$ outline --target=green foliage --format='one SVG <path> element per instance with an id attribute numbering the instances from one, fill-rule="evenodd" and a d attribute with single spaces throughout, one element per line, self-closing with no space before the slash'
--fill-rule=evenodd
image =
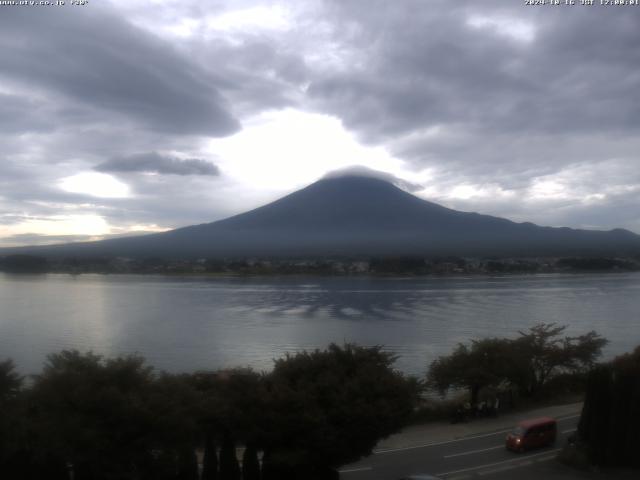
<path id="1" fill-rule="evenodd" d="M 257 453 L 258 453 L 256 447 L 252 444 L 248 444 L 245 449 L 243 454 L 242 471 L 242 480 L 260 480 L 260 466 Z"/>
<path id="2" fill-rule="evenodd" d="M 562 258 L 557 261 L 557 265 L 558 267 L 584 271 L 597 271 L 620 270 L 627 270 L 632 271 L 638 269 L 638 264 L 632 261 L 626 259 L 614 258 L 592 257 L 585 258 Z"/>
<path id="3" fill-rule="evenodd" d="M 427 375 L 428 385 L 443 394 L 451 388 L 464 388 L 469 390 L 472 404 L 476 403 L 481 389 L 487 387 L 498 387 L 502 385 L 516 386 L 525 396 L 534 396 L 553 378 L 558 375 L 570 373 L 575 374 L 585 372 L 593 365 L 608 341 L 593 331 L 576 337 L 561 336 L 567 327 L 542 323 L 532 327 L 515 339 L 501 338 L 489 338 L 472 341 L 470 345 L 459 344 L 450 355 L 440 357 L 431 363 Z"/>
<path id="4" fill-rule="evenodd" d="M 191 376 L 186 374 L 172 374 L 162 373 L 153 380 L 149 386 L 146 406 L 155 417 L 153 424 L 154 429 L 153 434 L 156 444 L 160 447 L 177 451 L 184 448 L 185 444 L 192 447 L 195 442 L 195 438 L 201 429 L 198 420 L 198 415 L 200 406 L 200 397 L 192 384 Z"/>
<path id="5" fill-rule="evenodd" d="M 218 462 L 215 439 L 214 435 L 209 432 L 205 434 L 205 440 L 203 462 L 202 480 L 218 480 Z"/>
<path id="6" fill-rule="evenodd" d="M 18 255 L 9 255 L 0 260 L 0 270 L 12 273 L 42 273 L 47 271 L 48 267 L 48 263 L 47 259 L 39 256 L 16 254 Z"/>
<path id="7" fill-rule="evenodd" d="M 423 258 L 415 257 L 383 257 L 381 258 L 372 258 L 370 261 L 370 270 L 375 273 L 392 274 L 404 274 L 408 273 L 417 274 L 422 274 L 426 273 L 427 266 L 425 261 Z"/>
<path id="8" fill-rule="evenodd" d="M 54 458 L 70 461 L 73 465 L 78 479 L 85 478 L 89 479 L 110 478 L 112 474 L 130 469 L 132 465 L 143 464 L 147 453 L 152 448 L 157 416 L 149 409 L 152 373 L 140 357 L 128 357 L 106 360 L 90 353 L 84 355 L 74 351 L 65 351 L 49 356 L 42 374 L 36 377 L 30 399 L 36 406 L 32 420 L 38 433 L 38 450 Z"/>
<path id="9" fill-rule="evenodd" d="M 177 480 L 199 480 L 197 458 L 194 449 L 185 445 L 180 450 L 178 454 L 178 469 Z"/>
<path id="10" fill-rule="evenodd" d="M 514 344 L 517 357 L 514 359 L 519 366 L 524 367 L 517 370 L 517 377 L 511 379 L 520 387 L 520 390 L 530 396 L 535 395 L 553 375 L 562 372 L 580 372 L 591 368 L 602 352 L 602 348 L 609 342 L 593 331 L 577 337 L 561 337 L 562 333 L 566 330 L 567 326 L 557 326 L 553 323 L 548 324 L 542 323 L 532 327 L 526 332 L 520 332 L 520 338 L 516 339 Z"/>
<path id="11" fill-rule="evenodd" d="M 17 472 L 24 467 L 24 459 L 18 459 L 20 448 L 21 439 L 24 435 L 24 426 L 20 420 L 20 406 L 16 401 L 21 390 L 23 382 L 23 378 L 15 372 L 15 364 L 10 360 L 0 361 L 0 465 L 6 465 L 3 472 Z"/>
<path id="12" fill-rule="evenodd" d="M 266 451 L 267 463 L 291 466 L 304 466 L 310 470 L 339 466 L 369 454 L 379 440 L 399 430 L 410 416 L 417 402 L 419 387 L 417 381 L 405 377 L 391 367 L 396 358 L 379 347 L 366 348 L 348 344 L 341 347 L 332 343 L 327 350 L 297 353 L 276 361 L 274 369 L 268 379 L 269 393 L 268 421 L 270 425 Z"/>
<path id="13" fill-rule="evenodd" d="M 637 452 L 640 444 L 640 346 L 632 353 L 618 357 L 612 362 L 594 369 L 589 374 L 585 401 L 578 428 L 579 439 L 586 445 L 586 450 L 589 460 L 596 465 L 640 467 L 640 457 Z"/>
<path id="14" fill-rule="evenodd" d="M 507 377 L 511 374 L 512 366 L 511 362 L 513 355 L 512 344 L 508 339 L 489 338 L 480 340 L 473 340 L 470 346 L 459 344 L 451 355 L 439 357 L 431 363 L 427 377 L 428 385 L 436 389 L 442 394 L 451 388 L 467 388 L 470 393 L 472 404 L 476 404 L 480 389 L 490 386 L 497 386 Z"/>
<path id="15" fill-rule="evenodd" d="M 210 372 L 200 372 L 191 376 L 192 385 L 200 394 L 200 421 L 209 432 L 232 432 L 235 438 L 244 442 L 258 442 L 264 434 L 260 420 L 266 407 L 266 392 L 263 376 L 248 368 L 237 368 Z"/>
<path id="16" fill-rule="evenodd" d="M 15 366 L 12 360 L 8 359 L 7 360 L 0 362 L 0 405 L 16 396 L 20 390 L 24 379 L 15 370 Z"/>
<path id="17" fill-rule="evenodd" d="M 236 454 L 235 442 L 229 433 L 224 435 L 220 452 L 220 467 L 219 480 L 240 480 L 241 474 Z"/>
<path id="18" fill-rule="evenodd" d="M 40 375 L 35 376 L 32 385 L 25 389 L 11 362 L 0 362 L 0 380 L 3 408 L 0 412 L 0 470 L 7 479 L 67 479 L 69 464 L 76 480 L 196 480 L 198 476 L 195 450 L 204 444 L 205 453 L 202 479 L 240 480 L 241 473 L 236 456 L 235 442 L 245 446 L 243 479 L 248 480 L 275 478 L 279 480 L 337 478 L 336 467 L 370 453 L 379 439 L 399 430 L 410 416 L 417 402 L 420 386 L 417 380 L 405 377 L 392 368 L 395 357 L 378 347 L 366 348 L 353 345 L 331 345 L 327 350 L 301 353 L 276 361 L 273 372 L 261 375 L 247 368 L 186 375 L 156 374 L 140 357 L 130 356 L 109 359 L 94 354 L 65 351 L 49 356 Z M 262 449 L 264 469 L 260 473 L 257 451 Z M 220 441 L 222 446 L 218 461 L 216 446 Z"/>

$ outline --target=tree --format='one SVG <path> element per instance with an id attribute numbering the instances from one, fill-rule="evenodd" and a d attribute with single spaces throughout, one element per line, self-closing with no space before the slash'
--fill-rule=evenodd
<path id="1" fill-rule="evenodd" d="M 266 394 L 262 375 L 248 368 L 236 368 L 209 372 L 197 372 L 191 376 L 191 383 L 199 395 L 198 421 L 205 438 L 205 463 L 203 467 L 203 478 L 239 478 L 240 470 L 235 454 L 235 443 L 258 446 L 264 436 L 264 424 L 262 420 L 266 406 Z M 219 462 L 220 472 L 216 472 L 218 465 L 215 453 L 216 441 L 221 441 L 222 445 Z"/>
<path id="2" fill-rule="evenodd" d="M 252 444 L 248 444 L 245 449 L 243 454 L 242 471 L 242 480 L 260 480 L 260 464 L 258 459 L 256 446 Z"/>
<path id="3" fill-rule="evenodd" d="M 203 463 L 202 480 L 218 480 L 218 459 L 214 433 L 208 432 L 205 435 L 205 441 Z"/>
<path id="4" fill-rule="evenodd" d="M 21 415 L 19 397 L 24 379 L 16 372 L 14 362 L 10 359 L 0 362 L 0 475 L 4 478 L 19 478 L 19 473 L 23 472 L 28 462 L 24 451 L 21 447 L 24 430 Z"/>
<path id="5" fill-rule="evenodd" d="M 0 404 L 1 404 L 15 397 L 19 392 L 23 382 L 23 377 L 18 374 L 15 370 L 15 365 L 12 360 L 8 359 L 7 360 L 0 362 Z"/>
<path id="6" fill-rule="evenodd" d="M 151 368 L 145 365 L 142 357 L 130 356 L 106 360 L 92 353 L 82 354 L 76 351 L 64 351 L 49 356 L 42 373 L 35 378 L 31 399 L 35 413 L 31 420 L 37 433 L 37 448 L 42 454 L 71 463 L 77 480 L 113 478 L 142 471 L 149 466 L 150 452 L 159 446 L 159 428 L 163 426 L 164 419 L 158 410 L 154 411 L 152 394 L 155 378 Z"/>
<path id="7" fill-rule="evenodd" d="M 360 347 L 349 343 L 342 347 L 332 343 L 327 350 L 297 353 L 275 361 L 274 371 L 266 378 L 269 404 L 265 414 L 269 434 L 264 439 L 263 478 L 298 478 L 303 479 L 336 477 L 335 468 L 369 454 L 379 440 L 399 430 L 406 422 L 417 403 L 419 388 L 418 382 L 399 373 L 392 368 L 395 358 L 392 354 L 382 351 L 381 347 Z"/>
<path id="8" fill-rule="evenodd" d="M 577 337 L 561 336 L 568 326 L 558 326 L 554 323 L 541 323 L 532 327 L 526 332 L 519 332 L 521 337 L 515 340 L 514 344 L 517 357 L 513 359 L 520 365 L 525 365 L 525 369 L 520 371 L 518 377 L 513 379 L 520 387 L 522 392 L 530 396 L 535 395 L 553 375 L 562 372 L 576 372 L 588 370 L 602 353 L 602 348 L 609 342 L 593 331 Z"/>
<path id="9" fill-rule="evenodd" d="M 239 465 L 236 454 L 236 448 L 233 439 L 229 433 L 226 433 L 223 438 L 220 454 L 220 472 L 219 476 L 220 480 L 240 480 L 241 474 Z"/>
<path id="10" fill-rule="evenodd" d="M 519 332 L 521 336 L 515 339 L 501 338 L 489 338 L 478 340 L 472 340 L 470 345 L 459 344 L 451 354 L 440 357 L 431 363 L 427 375 L 428 385 L 443 394 L 452 388 L 463 388 L 468 389 L 472 405 L 477 403 L 479 393 L 482 388 L 504 384 L 517 386 L 524 395 L 533 396 L 553 377 L 560 373 L 576 373 L 585 372 L 595 363 L 607 341 L 593 331 L 576 337 L 560 336 L 567 327 L 541 323 L 532 327 L 526 332 Z"/>
<path id="11" fill-rule="evenodd" d="M 0 269 L 12 273 L 42 273 L 47 271 L 48 267 L 48 262 L 46 258 L 37 256 L 17 254 L 18 255 L 11 255 L 4 257 L 0 263 Z"/>
<path id="12" fill-rule="evenodd" d="M 469 391 L 471 405 L 477 404 L 479 393 L 482 388 L 490 386 L 497 386 L 509 376 L 512 368 L 512 344 L 508 339 L 492 338 L 479 340 L 473 340 L 470 346 L 460 343 L 451 355 L 439 357 L 431 363 L 427 377 L 427 384 L 444 395 L 450 388 L 463 388 Z"/>
<path id="13" fill-rule="evenodd" d="M 198 480 L 198 466 L 196 454 L 194 449 L 184 444 L 178 453 L 178 471 L 177 480 Z"/>
<path id="14" fill-rule="evenodd" d="M 153 425 L 154 429 L 152 433 L 156 447 L 174 452 L 176 454 L 193 450 L 200 439 L 201 426 L 198 421 L 198 410 L 200 406 L 200 400 L 199 395 L 192 383 L 191 374 L 176 374 L 162 373 L 156 377 L 150 386 L 145 405 L 155 418 Z"/>
<path id="15" fill-rule="evenodd" d="M 590 461 L 596 465 L 640 467 L 640 457 L 637 452 L 640 444 L 640 345 L 633 353 L 620 356 L 610 363 L 596 367 L 589 373 L 585 400 L 577 432 L 580 443 L 585 449 Z"/>
<path id="16" fill-rule="evenodd" d="M 225 435 L 231 436 L 233 440 L 243 443 L 258 443 L 265 432 L 261 421 L 266 407 L 266 393 L 263 376 L 249 368 L 236 368 L 209 372 L 199 372 L 193 375 L 191 380 L 193 386 L 200 396 L 199 420 L 206 432 L 214 437 L 216 433 L 221 440 Z"/>

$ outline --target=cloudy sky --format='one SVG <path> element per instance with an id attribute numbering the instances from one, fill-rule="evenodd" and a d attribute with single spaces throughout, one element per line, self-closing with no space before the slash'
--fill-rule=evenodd
<path id="1" fill-rule="evenodd" d="M 359 164 L 402 178 L 416 195 L 461 210 L 476 211 L 539 224 L 605 229 L 620 227 L 640 231 L 640 6 L 527 6 L 520 0 L 398 1 L 355 0 L 274 2 L 242 0 L 121 1 L 91 0 L 84 6 L 74 6 L 67 0 L 65 6 L 0 6 L 0 242 L 2 246 L 87 239 L 165 229 L 216 220 L 263 204 L 312 182 L 329 171 Z"/>

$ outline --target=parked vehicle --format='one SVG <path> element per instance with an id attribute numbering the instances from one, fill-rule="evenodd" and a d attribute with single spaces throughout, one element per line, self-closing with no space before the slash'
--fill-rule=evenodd
<path id="1" fill-rule="evenodd" d="M 519 422 L 515 428 L 506 436 L 506 448 L 510 450 L 521 452 L 531 449 L 538 448 L 554 444 L 556 440 L 557 432 L 557 421 L 549 417 L 543 417 L 532 419 Z"/>

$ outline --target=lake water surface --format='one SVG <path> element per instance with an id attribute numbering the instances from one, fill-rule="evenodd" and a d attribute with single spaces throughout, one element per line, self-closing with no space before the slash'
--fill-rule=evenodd
<path id="1" fill-rule="evenodd" d="M 356 342 L 363 345 L 383 345 L 400 356 L 395 366 L 407 373 L 421 374 L 436 356 L 448 353 L 456 343 L 487 336 L 510 336 L 539 322 L 555 322 L 569 325 L 568 334 L 580 334 L 593 329 L 610 340 L 605 352 L 607 357 L 627 351 L 640 344 L 640 274 L 605 274 L 394 278 L 346 277 L 301 277 L 217 278 L 117 275 L 0 275 L 0 358 L 12 357 L 22 373 L 38 372 L 48 353 L 74 348 L 107 355 L 141 353 L 153 366 L 174 372 L 248 365 L 261 370 L 271 369 L 272 359 L 302 349 L 322 348 L 331 342 Z"/>

